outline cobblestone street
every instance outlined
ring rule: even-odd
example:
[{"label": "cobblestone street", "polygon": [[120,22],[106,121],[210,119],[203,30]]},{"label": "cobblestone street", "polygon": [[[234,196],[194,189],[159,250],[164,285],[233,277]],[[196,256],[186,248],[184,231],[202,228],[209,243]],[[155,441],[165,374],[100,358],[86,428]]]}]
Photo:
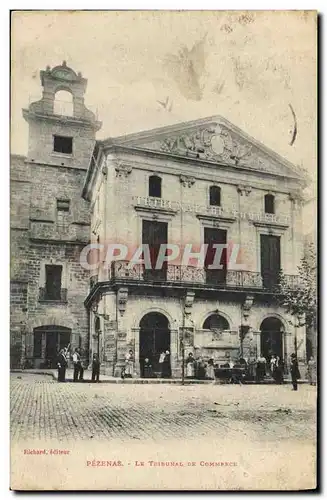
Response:
[{"label": "cobblestone street", "polygon": [[284,386],[260,385],[245,386],[231,385],[173,386],[169,385],[141,385],[73,383],[59,384],[49,377],[23,374],[14,374],[11,378],[11,431],[13,439],[52,439],[65,440],[73,438],[86,439],[157,439],[161,437],[171,437],[183,439],[191,434],[202,435],[245,435],[253,439],[278,440],[286,438],[303,439],[313,439],[315,432],[315,406],[316,389],[307,385],[301,385],[297,392],[292,391],[289,384]]},{"label": "cobblestone street", "polygon": [[[271,481],[278,480],[278,486],[286,477],[289,485],[298,477],[302,477],[306,484],[311,485],[315,461],[315,420],[316,388],[306,384],[300,385],[297,392],[291,391],[291,385],[196,385],[183,387],[175,385],[142,385],[73,383],[59,384],[50,377],[16,373],[11,375],[11,433],[13,446],[21,455],[26,447],[53,447],[70,449],[75,458],[73,466],[85,467],[86,459],[108,458],[108,453],[124,460],[130,465],[135,458],[187,460],[234,460],[239,464],[237,477],[229,471],[219,478],[219,488],[247,487],[247,480],[251,488],[262,486],[270,467]],[[97,469],[91,477],[104,487],[109,476]],[[40,457],[24,456],[30,467],[38,467]],[[88,469],[81,469],[81,485],[88,476]],[[166,472],[160,480],[165,481],[176,480]],[[294,464],[298,464],[296,477],[292,478]],[[209,480],[216,484],[218,477],[214,476]],[[192,487],[192,473],[187,479]],[[118,481],[113,475],[110,481]],[[69,484],[69,475],[65,483]]]}]

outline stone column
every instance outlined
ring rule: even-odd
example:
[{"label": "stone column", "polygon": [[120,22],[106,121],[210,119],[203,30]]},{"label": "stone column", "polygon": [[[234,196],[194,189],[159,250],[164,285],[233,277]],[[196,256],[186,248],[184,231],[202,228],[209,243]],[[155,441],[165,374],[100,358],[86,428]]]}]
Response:
[{"label": "stone column", "polygon": [[170,329],[171,349],[170,348],[171,356],[171,363],[172,377],[177,377],[180,375],[181,369],[180,364],[178,361],[178,329],[172,329],[171,331]]},{"label": "stone column", "polygon": [[127,336],[126,332],[121,331],[117,331],[117,356],[114,371],[114,376],[116,377],[120,377],[122,369],[125,365],[125,356],[127,351],[129,347],[127,344],[126,340]]},{"label": "stone column", "polygon": [[114,376],[119,377],[123,368],[125,364],[125,356],[128,349],[134,349],[134,345],[129,345],[132,343],[128,343],[127,328],[127,318],[125,317],[128,298],[128,288],[124,287],[120,287],[117,291],[116,300],[116,307],[117,329],[116,340],[117,338],[117,350],[116,361],[114,371]]},{"label": "stone column", "polygon": [[140,329],[138,328],[132,328],[131,330],[133,342],[134,342],[134,352],[135,360],[134,369],[134,373],[136,377],[140,377],[141,376],[140,369],[139,351],[140,335]]},{"label": "stone column", "polygon": [[117,326],[117,322],[115,321],[104,320],[103,343],[104,350],[103,351],[103,366],[101,371],[107,375],[112,376],[114,375],[114,367],[116,360],[116,344]]},{"label": "stone column", "polygon": [[261,331],[254,331],[254,330],[252,331],[253,337],[253,346],[256,351],[256,357],[260,356],[261,354]]}]

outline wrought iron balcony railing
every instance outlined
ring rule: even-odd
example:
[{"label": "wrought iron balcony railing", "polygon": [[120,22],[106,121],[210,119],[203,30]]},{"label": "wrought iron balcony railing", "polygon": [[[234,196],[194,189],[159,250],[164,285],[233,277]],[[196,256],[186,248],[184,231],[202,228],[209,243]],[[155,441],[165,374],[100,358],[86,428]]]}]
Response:
[{"label": "wrought iron balcony railing", "polygon": [[[131,267],[129,261],[117,261],[112,263],[109,279],[120,280],[129,280],[146,282],[188,283],[210,285],[222,288],[238,288],[261,289],[271,291],[276,283],[274,280],[270,281],[264,280],[261,273],[249,271],[240,271],[228,270],[222,273],[220,270],[214,271],[196,267],[176,265],[166,265],[163,269],[157,270],[149,270],[144,268],[143,264],[136,264]],[[286,275],[286,278],[290,286],[294,287],[298,286],[298,276]]]}]

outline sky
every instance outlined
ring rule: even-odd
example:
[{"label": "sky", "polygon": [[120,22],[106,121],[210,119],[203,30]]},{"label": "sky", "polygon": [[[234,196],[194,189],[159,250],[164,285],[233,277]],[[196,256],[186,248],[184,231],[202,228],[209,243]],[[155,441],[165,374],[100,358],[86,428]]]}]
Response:
[{"label": "sky", "polygon": [[[41,97],[40,70],[58,65],[65,59],[68,65],[89,80],[84,102],[93,111],[97,109],[98,119],[102,121],[102,128],[97,134],[98,139],[120,135],[215,115],[221,115],[293,163],[306,169],[312,181],[311,190],[315,192],[316,172],[316,105],[316,20],[314,12],[216,11],[110,11],[105,12],[73,11],[13,12],[12,25],[11,134],[11,149],[13,153],[27,154],[28,127],[22,116],[22,109]],[[298,132],[291,146],[296,121]]]}]

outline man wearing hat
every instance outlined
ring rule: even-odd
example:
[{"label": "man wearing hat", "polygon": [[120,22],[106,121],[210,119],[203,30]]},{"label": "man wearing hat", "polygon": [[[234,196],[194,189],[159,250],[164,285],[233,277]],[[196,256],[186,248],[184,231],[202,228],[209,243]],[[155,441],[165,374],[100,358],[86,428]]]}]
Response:
[{"label": "man wearing hat", "polygon": [[300,377],[300,375],[297,358],[295,353],[294,352],[291,356],[291,368],[290,366],[291,372],[292,383],[293,385],[293,390],[297,390],[298,384],[297,385],[297,381]]}]

